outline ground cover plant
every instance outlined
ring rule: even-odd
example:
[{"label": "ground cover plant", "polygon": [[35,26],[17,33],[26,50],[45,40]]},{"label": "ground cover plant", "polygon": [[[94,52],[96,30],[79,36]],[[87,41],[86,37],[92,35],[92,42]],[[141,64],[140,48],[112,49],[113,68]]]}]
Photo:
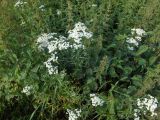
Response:
[{"label": "ground cover plant", "polygon": [[160,118],[160,27],[160,0],[1,0],[0,3],[0,120],[159,120]]}]

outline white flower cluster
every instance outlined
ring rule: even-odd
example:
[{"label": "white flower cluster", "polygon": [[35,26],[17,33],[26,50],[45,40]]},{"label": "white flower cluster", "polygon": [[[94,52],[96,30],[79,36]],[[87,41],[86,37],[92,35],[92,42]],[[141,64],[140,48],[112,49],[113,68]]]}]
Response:
[{"label": "white flower cluster", "polygon": [[38,37],[37,42],[39,50],[43,50],[47,48],[48,49],[48,53],[52,54],[51,55],[51,57],[45,62],[44,63],[45,65],[48,69],[48,71],[50,75],[55,74],[59,73],[58,72],[58,66],[54,66],[51,64],[57,62],[58,58],[56,54],[57,54],[56,50],[63,50],[68,48],[69,46],[69,42],[67,42],[67,38],[63,37],[65,36],[60,36],[56,37],[57,33],[52,33],[46,34],[48,33],[44,33],[42,34]]},{"label": "white flower cluster", "polygon": [[[44,63],[48,69],[49,75],[58,73],[58,66],[53,66],[52,63],[57,61],[58,59],[59,58],[55,55],[57,54],[56,51],[59,50],[64,50],[69,48],[76,49],[80,48],[84,48],[84,45],[82,43],[82,37],[84,37],[88,39],[92,37],[92,32],[86,32],[87,28],[83,23],[79,22],[76,25],[75,23],[75,28],[72,30],[71,30],[68,32],[69,34],[67,38],[61,35],[58,36],[57,33],[44,33],[39,36],[38,37],[37,41],[38,47],[39,50],[43,50],[48,49],[48,53],[52,54],[51,55],[51,58],[50,58],[45,62]],[[72,44],[70,44],[69,39],[70,39],[72,38],[74,39],[74,43]]]},{"label": "white flower cluster", "polygon": [[[103,106],[104,102],[104,101],[97,96],[95,95],[97,94],[92,93],[94,94],[90,94],[90,97],[92,102],[92,106],[96,107],[99,106]],[[69,114],[69,120],[74,120],[78,119],[81,115],[80,116],[81,110],[75,109],[74,111],[67,109],[67,114]]]},{"label": "white flower cluster", "polygon": [[45,62],[44,63],[45,65],[48,69],[48,71],[50,75],[53,74],[57,74],[58,72],[58,66],[54,66],[53,67],[52,62],[57,62],[58,58],[56,55],[57,54],[52,54],[50,58]]},{"label": "white flower cluster", "polygon": [[128,49],[130,50],[134,50],[134,49],[133,45],[137,47],[138,47],[139,43],[142,39],[142,36],[143,38],[146,34],[146,33],[143,29],[137,28],[138,29],[133,28],[132,30],[131,28],[131,33],[133,37],[127,38],[127,41],[125,41],[133,46],[130,46],[129,44]]},{"label": "white flower cluster", "polygon": [[14,6],[17,7],[19,7],[27,3],[28,2],[24,2],[20,0],[18,0],[15,4]]},{"label": "white flower cluster", "polygon": [[62,13],[58,8],[56,11],[58,16],[59,15]]},{"label": "white flower cluster", "polygon": [[136,33],[137,36],[142,37],[145,35],[146,35],[146,33],[143,29],[137,28],[138,29],[132,28],[134,29],[131,29],[132,36],[133,35]]},{"label": "white flower cluster", "polygon": [[45,11],[45,6],[44,5],[40,5],[39,9],[42,11]]},{"label": "white flower cluster", "polygon": [[53,35],[57,34],[55,33],[50,33],[46,34],[48,33],[44,33],[39,36],[38,37],[37,42],[39,50],[45,50],[43,49],[48,48],[48,47],[50,43],[50,41],[49,40],[53,38]]},{"label": "white flower cluster", "polygon": [[142,99],[137,98],[139,99],[137,99],[137,104],[138,108],[136,109],[134,109],[134,118],[135,116],[134,120],[140,120],[140,117],[139,116],[141,111],[143,110],[143,114],[145,115],[148,110],[151,114],[151,116],[155,116],[158,114],[156,113],[155,112],[155,111],[158,106],[158,100],[152,96],[151,95],[147,95],[147,97]]},{"label": "white flower cluster", "polygon": [[52,41],[50,41],[48,47],[49,53],[51,53],[55,51],[56,50],[61,50],[68,49],[70,47],[69,42],[68,42],[66,37],[60,35],[59,37],[54,37]]},{"label": "white flower cluster", "polygon": [[22,20],[20,25],[22,26],[26,24],[27,23],[23,20]]},{"label": "white flower cluster", "polygon": [[69,109],[67,109],[67,114],[69,114],[69,119],[67,120],[74,120],[78,119],[81,115],[80,116],[81,110],[80,108],[80,110],[76,109],[73,111]]},{"label": "white flower cluster", "polygon": [[34,88],[31,86],[27,86],[29,85],[25,86],[21,92],[27,95],[27,96],[31,94],[31,90]]},{"label": "white flower cluster", "polygon": [[76,49],[80,48],[84,48],[84,45],[82,43],[82,38],[84,37],[88,39],[90,39],[92,37],[93,33],[92,32],[88,32],[88,28],[84,25],[84,23],[79,22],[75,24],[74,29],[68,31],[69,37],[68,35],[68,39],[74,39],[75,44],[72,46]]},{"label": "white flower cluster", "polygon": [[93,4],[90,6],[94,7],[97,7],[97,4]]},{"label": "white flower cluster", "polygon": [[90,97],[92,102],[92,106],[96,106],[94,107],[99,106],[103,106],[104,102],[104,101],[94,94],[90,94]]}]

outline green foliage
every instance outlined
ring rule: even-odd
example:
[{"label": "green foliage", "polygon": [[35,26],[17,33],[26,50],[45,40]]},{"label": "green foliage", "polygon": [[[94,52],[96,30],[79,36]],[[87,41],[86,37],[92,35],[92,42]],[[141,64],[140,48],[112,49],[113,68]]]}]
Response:
[{"label": "green foliage", "polygon": [[[112,120],[133,119],[134,108],[135,100],[149,93],[160,99],[160,67],[159,63],[160,59],[160,0],[71,0],[26,0],[28,3],[20,7],[14,7],[16,0],[11,1],[7,0],[0,0],[1,13],[0,22],[0,119],[9,120],[65,120],[69,118],[65,111],[68,109],[74,109],[79,108],[82,110],[81,119],[86,120]],[[92,40],[87,40],[83,38],[85,49],[80,49],[74,50],[70,49],[58,51],[58,61],[59,73],[54,75],[49,75],[44,63],[50,55],[45,52],[39,51],[36,42],[37,36],[43,33],[49,33],[54,32],[67,37],[68,30],[73,29],[75,23],[80,22],[84,23],[93,34]],[[128,45],[126,39],[131,36],[131,28],[144,28],[147,34],[133,51],[128,49]],[[96,92],[105,102],[104,106],[93,107],[89,95]],[[21,91],[27,86],[32,86],[31,94],[27,95]],[[44,5],[44,11],[39,8],[42,5]],[[59,9],[59,14],[56,13]],[[160,113],[158,108],[158,113]]]}]

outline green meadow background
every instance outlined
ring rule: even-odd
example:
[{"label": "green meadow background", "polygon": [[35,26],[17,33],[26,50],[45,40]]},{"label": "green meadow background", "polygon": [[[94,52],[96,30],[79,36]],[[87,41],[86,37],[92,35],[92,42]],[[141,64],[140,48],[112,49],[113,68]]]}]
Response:
[{"label": "green meadow background", "polygon": [[[144,96],[150,94],[155,97],[160,101],[160,0],[23,0],[28,3],[21,7],[15,7],[16,0],[0,0],[0,120],[67,120],[68,116],[65,109],[72,109],[81,108],[82,112],[80,120],[133,120],[135,103],[136,99]],[[39,35],[43,33],[48,33],[55,32],[66,37],[68,30],[74,29],[74,23],[81,22],[85,24],[89,30],[93,32],[93,42],[85,41],[86,50],[81,49],[76,51],[68,50],[59,52],[59,68],[61,72],[55,75],[49,75],[44,63],[50,55],[45,52],[39,51],[36,42]],[[132,52],[127,49],[126,39],[130,34],[132,28],[141,28],[145,30],[147,34],[138,48]],[[107,103],[104,106],[95,108],[91,104],[89,94],[96,93]],[[160,104],[158,104],[157,117],[152,117],[148,114],[140,117],[143,120],[160,120]],[[33,86],[32,94],[28,96],[21,92],[26,85]],[[44,10],[39,9],[40,5],[44,5]],[[60,14],[56,13],[60,10]]]}]

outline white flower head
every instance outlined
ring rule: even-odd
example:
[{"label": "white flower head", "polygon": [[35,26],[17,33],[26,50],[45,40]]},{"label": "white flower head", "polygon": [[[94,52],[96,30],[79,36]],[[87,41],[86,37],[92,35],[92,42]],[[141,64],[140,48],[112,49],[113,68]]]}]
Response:
[{"label": "white flower head", "polygon": [[[75,24],[74,29],[68,31],[68,35],[69,33],[68,38],[69,39],[71,39],[72,38],[76,44],[75,43],[76,48],[75,46],[76,50],[78,47],[82,47],[83,48],[84,47],[81,40],[82,40],[83,36],[84,37],[88,39],[90,39],[92,37],[93,33],[88,31],[88,29],[85,25],[84,23],[79,22]],[[78,44],[80,45],[77,45]]]},{"label": "white flower head", "polygon": [[[93,33],[92,32],[88,32],[88,30],[86,26],[85,27],[84,23],[79,22],[77,23],[76,23],[74,28],[73,30],[69,30],[68,33],[68,38],[65,37],[61,35],[57,37],[58,36],[54,36],[58,34],[56,33],[44,33],[39,36],[37,40],[37,44],[40,45],[37,47],[41,50],[44,50],[46,48],[48,49],[49,53],[51,53],[57,50],[57,49],[60,50],[68,49],[70,47],[76,49],[80,48],[84,48],[84,46],[81,41],[84,36],[85,38],[89,39],[91,38]],[[68,40],[69,39],[73,38],[74,42],[76,42],[71,45],[70,44]]]},{"label": "white flower head", "polygon": [[157,109],[158,105],[158,100],[152,96],[151,95],[147,95],[147,97],[140,99],[138,97],[137,102],[137,104],[138,108],[134,110],[134,114],[135,118],[134,120],[140,120],[137,118],[141,118],[139,117],[140,111],[144,110],[143,111],[144,116],[145,115],[147,111],[151,113],[151,116],[155,116],[158,114],[154,111]]},{"label": "white flower head", "polygon": [[52,56],[45,62],[44,63],[46,67],[47,68],[50,75],[55,74],[59,73],[58,72],[58,66],[56,66],[52,65],[52,62],[57,62],[58,58],[56,55],[57,54],[52,54]]},{"label": "white flower head", "polygon": [[28,85],[26,86],[25,86],[21,92],[27,95],[27,96],[31,94],[31,89],[32,91],[33,87]]},{"label": "white flower head", "polygon": [[132,46],[128,46],[128,49],[132,51],[134,50],[134,47]]},{"label": "white flower head", "polygon": [[59,15],[62,13],[58,8],[56,11],[58,16]]},{"label": "white flower head", "polygon": [[97,7],[97,4],[92,4],[92,7]]},{"label": "white flower head", "polygon": [[142,37],[145,35],[146,35],[146,33],[143,29],[137,28],[138,29],[134,28],[132,29],[131,30],[132,35],[134,35],[136,33],[137,36]]},{"label": "white flower head", "polygon": [[45,8],[44,10],[45,6],[44,5],[40,5],[39,9],[42,11],[45,11]]},{"label": "white flower head", "polygon": [[28,2],[23,2],[22,0],[18,0],[15,4],[14,6],[17,7],[19,7],[27,3]]},{"label": "white flower head", "polygon": [[103,106],[104,102],[104,101],[94,94],[90,94],[90,97],[92,102],[92,106],[96,106],[94,107],[99,106]]},{"label": "white flower head", "polygon": [[142,37],[136,36],[135,35],[135,39],[138,41],[141,41],[142,39]]},{"label": "white flower head", "polygon": [[132,44],[136,46],[140,45],[139,44],[136,40],[137,39],[131,38],[127,38],[127,41],[125,42]]},{"label": "white flower head", "polygon": [[140,119],[139,115],[140,111],[139,109],[134,109],[134,120],[140,120]]},{"label": "white flower head", "polygon": [[[82,37],[84,37],[88,39],[92,37],[92,32],[86,32],[88,31],[86,26],[82,23],[80,22],[76,24],[75,23],[75,28],[72,30],[68,31],[68,37],[65,37],[56,33],[44,33],[38,36],[37,42],[38,48],[39,50],[43,50],[47,49],[49,54],[51,54],[51,58],[50,58],[45,62],[44,63],[47,68],[50,75],[53,74],[57,74],[58,72],[58,66],[56,66],[52,65],[52,63],[57,61],[58,57],[56,57],[56,52],[60,50],[65,50],[69,48],[75,49],[79,49],[80,48],[84,49],[84,46],[81,41]],[[73,44],[70,44],[69,39],[70,39],[73,38],[74,42]]]},{"label": "white flower head", "polygon": [[58,66],[52,65],[52,63],[57,62],[58,57],[57,56],[56,54],[58,53],[55,51],[59,50],[68,49],[69,46],[70,48],[69,42],[67,42],[67,38],[63,36],[58,36],[57,38],[57,33],[44,33],[42,34],[38,37],[37,42],[39,50],[49,49],[48,50],[48,54],[49,52],[51,54],[51,58],[50,58],[45,62],[44,63],[47,68],[50,75],[55,74],[59,73],[58,72]]},{"label": "white flower head", "polygon": [[[146,32],[142,29],[138,28],[136,29],[135,28],[131,29],[131,31],[132,37],[127,38],[126,42],[129,43],[128,48],[130,50],[134,50],[134,48],[135,45],[136,47],[140,46],[139,45],[139,42],[142,41],[142,37],[146,35]],[[130,44],[134,45],[133,47],[132,45],[131,47]],[[133,36],[134,35],[136,36]]]},{"label": "white flower head", "polygon": [[27,23],[23,20],[22,20],[20,25],[22,26],[26,24]]},{"label": "white flower head", "polygon": [[53,35],[57,34],[55,33],[50,33],[46,34],[48,33],[44,33],[40,35],[39,36],[37,40],[37,42],[39,50],[44,50],[44,48],[47,48],[49,46],[50,42],[49,40],[53,38]]},{"label": "white flower head", "polygon": [[76,109],[73,111],[69,109],[67,109],[67,113],[69,116],[68,120],[77,120],[80,116],[81,118],[80,112],[81,114],[81,108],[80,110]]}]

